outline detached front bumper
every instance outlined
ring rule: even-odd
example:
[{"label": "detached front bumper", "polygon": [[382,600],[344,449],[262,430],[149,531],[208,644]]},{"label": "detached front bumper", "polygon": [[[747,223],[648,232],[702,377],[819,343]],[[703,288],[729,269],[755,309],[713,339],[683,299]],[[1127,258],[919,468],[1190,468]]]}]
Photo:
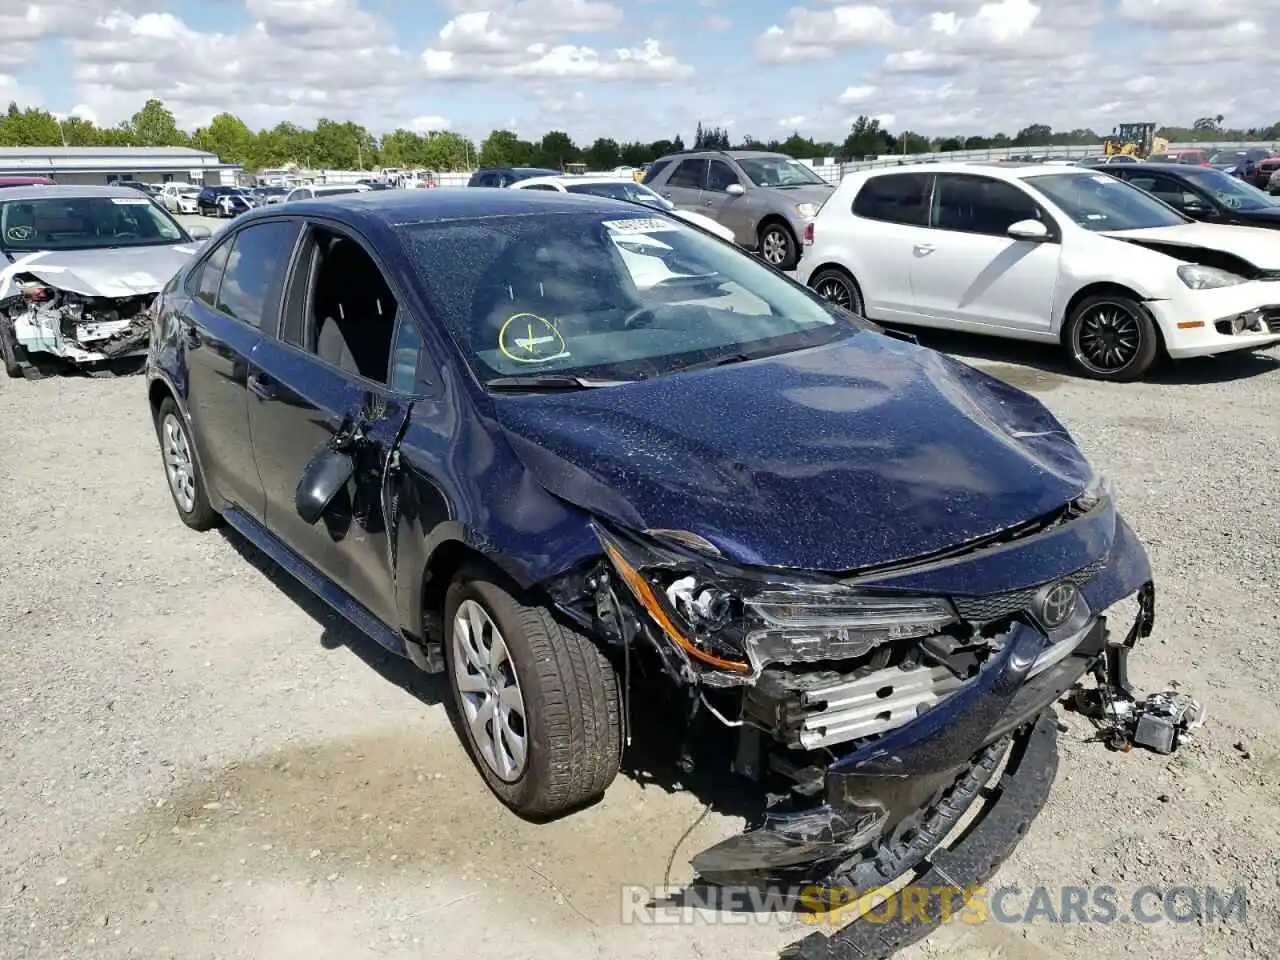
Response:
[{"label": "detached front bumper", "polygon": [[[1052,646],[1040,629],[1019,621],[1010,628],[999,651],[978,675],[932,708],[827,766],[822,804],[812,807],[768,814],[760,827],[718,844],[692,858],[694,869],[706,882],[737,883],[746,875],[785,877],[800,870],[821,876],[820,865],[835,865],[895,837],[888,860],[908,869],[929,852],[958,820],[999,761],[1009,735],[1030,725],[1088,672],[1106,661],[1107,675],[1124,682],[1126,656],[1138,640],[1150,634],[1154,618],[1154,589],[1144,553],[1123,521],[1118,521],[1118,534],[1105,567],[1081,589],[1092,609],[1104,611],[1076,634]],[[1106,612],[1136,593],[1137,604],[1131,622],[1107,623]],[[944,796],[948,798],[939,817],[921,817]],[[901,827],[903,823],[926,824],[903,841]]]}]

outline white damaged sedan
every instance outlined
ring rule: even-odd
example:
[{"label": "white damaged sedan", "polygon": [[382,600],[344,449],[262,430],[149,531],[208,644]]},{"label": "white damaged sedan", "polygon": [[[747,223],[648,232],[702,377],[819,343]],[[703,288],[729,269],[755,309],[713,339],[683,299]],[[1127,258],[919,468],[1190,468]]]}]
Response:
[{"label": "white damaged sedan", "polygon": [[9,189],[0,194],[0,357],[9,376],[37,377],[41,374],[40,355],[68,361],[93,374],[115,372],[113,361],[140,357],[146,353],[150,330],[149,306],[164,285],[210,235],[208,228],[198,225],[186,231],[159,203],[128,188],[84,186],[42,186]]},{"label": "white damaged sedan", "polygon": [[1163,355],[1176,359],[1263,348],[1280,343],[1280,230],[1195,222],[1144,191],[1103,173],[1042,165],[944,163],[861,171],[846,176],[814,222],[796,277],[835,302],[883,323],[943,328],[1061,344],[1079,371],[1097,379],[1127,381],[1142,378]]}]

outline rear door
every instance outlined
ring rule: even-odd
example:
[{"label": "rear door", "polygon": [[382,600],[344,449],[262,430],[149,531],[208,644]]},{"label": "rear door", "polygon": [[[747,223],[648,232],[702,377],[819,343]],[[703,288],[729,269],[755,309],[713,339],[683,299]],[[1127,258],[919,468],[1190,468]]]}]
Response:
[{"label": "rear door", "polygon": [[261,330],[264,314],[270,316],[277,310],[282,273],[291,253],[297,226],[284,221],[262,221],[232,231],[218,241],[188,277],[188,300],[177,318],[181,331],[179,342],[187,375],[187,407],[207,481],[217,494],[259,520],[264,515],[264,494],[254,459],[248,412],[247,381],[250,359],[262,336]]},{"label": "rear door", "polygon": [[[363,238],[338,225],[318,220],[309,223],[287,281],[280,334],[264,339],[250,370],[250,420],[266,498],[266,525],[288,545],[387,625],[398,624],[391,540],[386,521],[391,458],[412,406],[399,382],[405,375],[404,357],[417,355],[420,333]],[[351,448],[358,472],[325,516],[314,525],[306,524],[295,510],[295,490],[310,460],[318,451],[335,444]]]}]

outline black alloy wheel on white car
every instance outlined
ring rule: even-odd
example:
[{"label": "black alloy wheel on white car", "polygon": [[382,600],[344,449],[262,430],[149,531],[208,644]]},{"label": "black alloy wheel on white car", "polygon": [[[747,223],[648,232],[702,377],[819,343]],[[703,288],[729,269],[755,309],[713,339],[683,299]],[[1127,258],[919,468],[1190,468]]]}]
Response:
[{"label": "black alloy wheel on white car", "polygon": [[1140,378],[1151,369],[1158,357],[1159,343],[1155,321],[1148,309],[1135,298],[1119,294],[1106,293],[1085,298],[1072,312],[1066,323],[1063,339],[1073,363],[1078,369],[1091,378],[1115,382],[1130,382]]},{"label": "black alloy wheel on white car", "polygon": [[810,287],[821,296],[834,304],[859,316],[865,316],[865,308],[862,296],[857,283],[851,275],[839,268],[829,267],[821,270],[809,279]]}]

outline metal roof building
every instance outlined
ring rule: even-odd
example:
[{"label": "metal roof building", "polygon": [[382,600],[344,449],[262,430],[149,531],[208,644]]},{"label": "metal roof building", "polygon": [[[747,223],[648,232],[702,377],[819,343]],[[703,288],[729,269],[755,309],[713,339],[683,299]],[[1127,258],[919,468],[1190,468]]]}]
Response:
[{"label": "metal roof building", "polygon": [[215,154],[184,147],[0,147],[0,176],[33,176],[46,177],[65,184],[107,184],[124,178],[157,183],[174,181],[201,184],[235,184],[240,165],[223,163]]}]

